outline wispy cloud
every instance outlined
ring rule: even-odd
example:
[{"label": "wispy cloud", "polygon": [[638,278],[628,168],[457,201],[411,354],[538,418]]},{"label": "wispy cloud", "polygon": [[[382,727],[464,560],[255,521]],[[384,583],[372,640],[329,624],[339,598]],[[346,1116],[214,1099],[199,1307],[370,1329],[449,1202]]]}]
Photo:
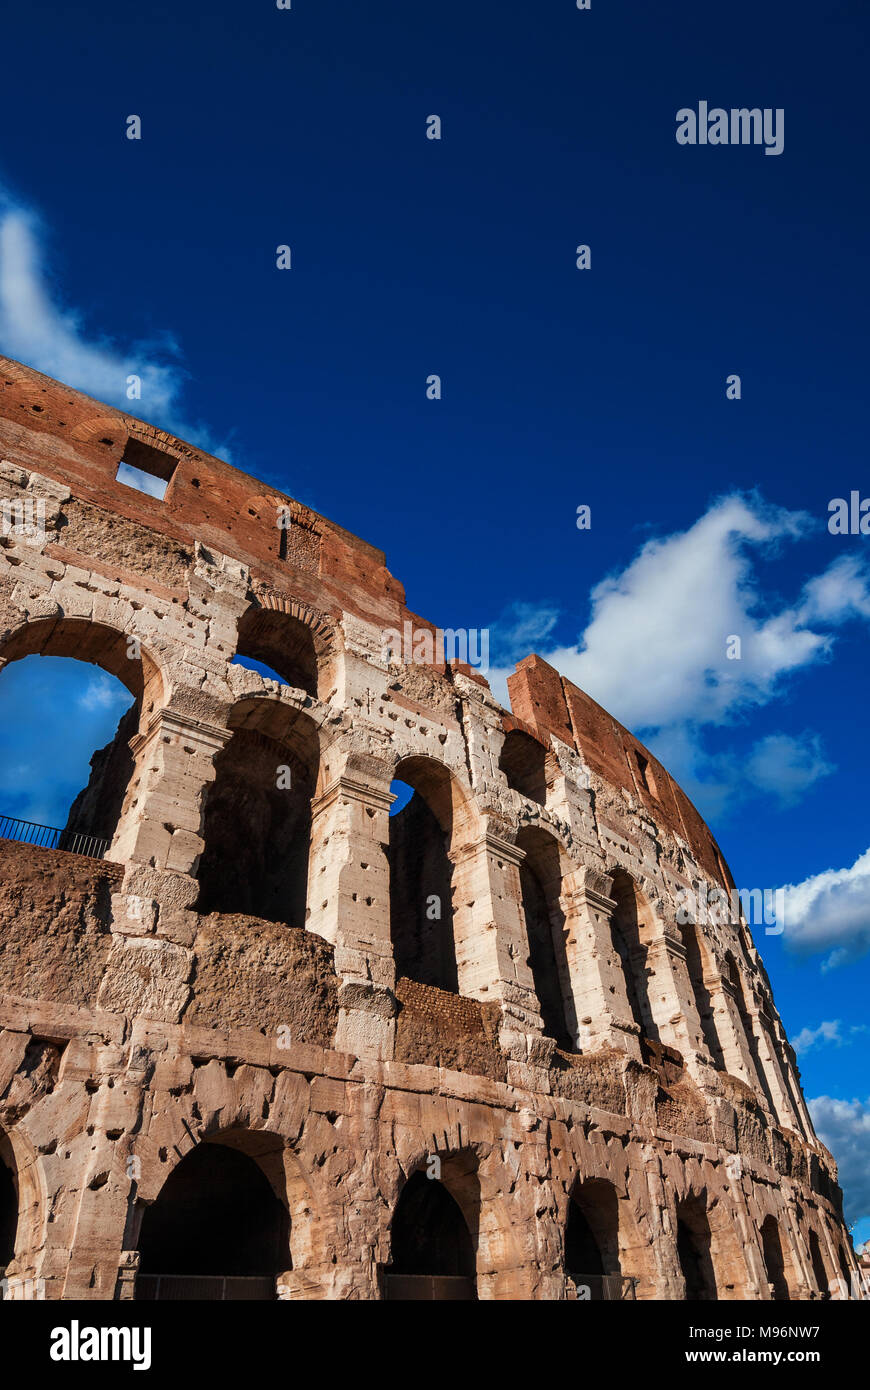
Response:
[{"label": "wispy cloud", "polygon": [[823,968],[828,969],[853,961],[870,951],[870,848],[849,867],[817,873],[798,884],[786,885],[784,889],[784,939],[787,945],[800,954],[828,953]]},{"label": "wispy cloud", "polygon": [[840,1183],[844,1191],[846,1219],[851,1223],[870,1216],[870,1101],[845,1101],[823,1096],[807,1101],[819,1139],[833,1152],[838,1165]]},{"label": "wispy cloud", "polygon": [[[179,404],[187,377],[180,360],[180,350],[172,335],[166,332],[159,339],[123,345],[88,328],[82,312],[60,302],[56,291],[49,285],[44,268],[51,236],[35,210],[22,204],[0,185],[0,351],[94,397],[143,418],[227,458],[227,446],[213,442],[206,428],[185,420]],[[141,398],[133,401],[127,397],[128,377],[137,376],[141,383]]]},{"label": "wispy cloud", "polygon": [[[646,542],[625,568],[602,579],[591,591],[591,618],[575,646],[557,646],[547,640],[560,616],[549,603],[537,611],[540,654],[650,744],[691,793],[702,789],[708,815],[751,794],[773,795],[782,805],[794,804],[812,784],[833,771],[817,734],[775,732],[755,742],[739,760],[709,752],[705,731],[727,725],[779,698],[792,674],[831,658],[839,626],[854,619],[870,619],[870,570],[855,556],[841,557],[805,584],[790,602],[777,601],[763,591],[757,560],[809,534],[818,523],[808,515],[768,504],[756,493],[719,497],[687,530]],[[536,610],[511,610],[493,628],[493,645],[505,666],[530,651],[521,639],[536,629]],[[493,672],[494,689],[501,694],[508,669]]]},{"label": "wispy cloud", "polygon": [[115,710],[120,712],[131,704],[129,693],[114,677],[100,676],[91,679],[76,701],[78,707],[88,711]]},{"label": "wispy cloud", "polygon": [[841,1020],[822,1021],[816,1029],[805,1027],[791,1039],[796,1052],[803,1055],[817,1048],[827,1045],[840,1047],[852,1044],[857,1036],[867,1033],[870,1029],[867,1025],[851,1025],[844,1030],[844,1025]]}]

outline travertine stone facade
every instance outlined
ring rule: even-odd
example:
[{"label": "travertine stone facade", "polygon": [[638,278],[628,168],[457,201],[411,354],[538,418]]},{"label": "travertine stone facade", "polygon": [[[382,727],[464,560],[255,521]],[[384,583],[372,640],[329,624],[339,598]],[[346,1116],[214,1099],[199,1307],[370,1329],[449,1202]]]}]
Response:
[{"label": "travertine stone facade", "polygon": [[[0,541],[0,666],[38,652],[96,662],[127,686],[136,702],[73,809],[69,827],[110,841],[103,859],[0,840],[0,1154],[18,1192],[6,1296],[88,1300],[142,1296],[142,1234],[192,1154],[221,1152],[264,1178],[281,1218],[270,1272],[282,1298],[374,1299],[397,1293],[390,1275],[464,1277],[479,1298],[560,1299],[575,1296],[574,1274],[634,1279],[638,1298],[818,1298],[856,1263],[842,1221],[834,1162],[815,1136],[766,974],[744,922],[706,911],[681,923],[681,894],[733,885],[711,833],[663,767],[599,706],[533,655],[510,678],[511,712],[500,707],[480,673],[459,665],[406,663],[384,649],[385,630],[433,631],[410,611],[380,552],[223,462],[8,360],[0,359],[0,490],[7,518]],[[418,1237],[436,1186],[461,1214],[474,1268],[427,1245],[431,1268],[400,1261],[397,1204],[407,1183]],[[115,481],[120,458],[170,477],[162,501]],[[278,671],[282,683],[230,662],[237,651]],[[418,793],[398,817],[389,815],[397,779]],[[172,1261],[174,1272],[202,1273],[193,1249]],[[412,1185],[438,1159],[441,1182]]]}]

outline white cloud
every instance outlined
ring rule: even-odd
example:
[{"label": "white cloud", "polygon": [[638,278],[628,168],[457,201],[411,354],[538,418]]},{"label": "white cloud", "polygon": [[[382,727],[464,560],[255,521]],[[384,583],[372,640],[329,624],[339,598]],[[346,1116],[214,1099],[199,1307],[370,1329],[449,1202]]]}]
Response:
[{"label": "white cloud", "polygon": [[799,737],[782,734],[768,735],[754,744],[744,764],[744,772],[753,786],[776,797],[783,806],[795,804],[812,784],[835,769],[824,757],[818,736],[808,732]]},{"label": "white cloud", "polygon": [[[743,707],[768,703],[782,675],[816,661],[828,651],[830,637],[807,627],[800,610],[765,611],[752,569],[752,549],[799,537],[810,522],[804,515],[765,505],[759,499],[733,495],[720,499],[687,531],[647,542],[626,569],[601,581],[592,591],[592,617],[578,647],[554,652],[553,661],[561,671],[631,728],[663,728],[688,721],[697,725],[725,723]],[[728,659],[725,646],[732,635],[741,638],[741,659]]]},{"label": "white cloud", "polygon": [[[576,646],[548,646],[546,640],[558,616],[548,604],[537,613],[526,605],[519,625],[515,609],[493,628],[494,647],[501,660],[516,659],[531,650],[519,640],[540,626],[539,652],[554,666],[633,731],[640,734],[692,795],[699,795],[709,816],[759,793],[775,796],[783,805],[793,804],[818,780],[833,771],[816,734],[774,732],[758,740],[742,757],[709,753],[705,745],[705,730],[728,725],[780,696],[789,675],[831,657],[837,626],[854,618],[870,618],[870,588],[867,565],[856,556],[842,556],[805,584],[792,603],[768,600],[755,573],[757,559],[809,533],[816,523],[808,515],[769,505],[756,495],[730,494],[719,499],[687,530],[646,542],[626,568],[603,579],[591,591],[591,618]],[[494,669],[489,679],[499,696],[505,689],[506,669]],[[740,659],[728,658],[729,639],[740,638]]]},{"label": "white cloud", "polygon": [[130,693],[113,678],[105,676],[91,679],[77,701],[80,707],[88,711],[118,709],[131,703]]},{"label": "white cloud", "polygon": [[840,1020],[823,1021],[816,1029],[805,1027],[792,1038],[792,1044],[797,1054],[805,1054],[815,1047],[828,1043],[834,1043],[840,1047],[845,1041],[840,1031],[842,1026]]},{"label": "white cloud", "polygon": [[804,1027],[792,1040],[796,1053],[804,1054],[816,1048],[830,1043],[839,1047],[852,1044],[857,1036],[870,1031],[867,1025],[850,1025],[843,1034],[843,1025],[841,1020],[822,1021],[817,1028]]},{"label": "white cloud", "polygon": [[803,954],[829,952],[825,965],[832,968],[858,958],[870,951],[870,848],[848,868],[824,871],[796,884],[785,886],[784,939],[791,948]]},{"label": "white cloud", "polygon": [[851,1222],[870,1216],[870,1102],[836,1100],[826,1095],[807,1101],[816,1131],[822,1142],[830,1149],[838,1165],[840,1183],[844,1191],[846,1220]]},{"label": "white cloud", "polygon": [[[43,266],[47,258],[47,238],[36,213],[17,202],[0,188],[0,351],[95,398],[148,420],[213,451],[219,448],[209,440],[208,431],[178,417],[178,399],[184,386],[184,374],[178,363],[178,348],[167,334],[158,342],[142,342],[124,347],[106,338],[88,334],[81,313],[59,306],[49,288]],[[137,375],[141,382],[141,399],[127,399],[127,377]]]}]

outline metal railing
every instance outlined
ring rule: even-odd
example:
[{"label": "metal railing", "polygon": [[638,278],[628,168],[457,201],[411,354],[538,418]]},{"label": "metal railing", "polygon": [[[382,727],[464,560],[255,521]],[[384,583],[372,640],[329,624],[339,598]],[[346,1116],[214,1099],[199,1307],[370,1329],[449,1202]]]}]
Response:
[{"label": "metal railing", "polygon": [[275,1276],[215,1276],[163,1274],[159,1275],[149,1275],[137,1274],[135,1286],[135,1301],[273,1301],[277,1297]]},{"label": "metal railing", "polygon": [[475,1282],[473,1278],[458,1276],[422,1276],[393,1274],[387,1273],[385,1279],[385,1295],[387,1300],[420,1301],[471,1301],[477,1298]]},{"label": "metal railing", "polygon": [[54,850],[60,850],[95,858],[103,858],[110,845],[109,840],[66,829],[51,827],[7,816],[0,816],[0,838]]},{"label": "metal railing", "polygon": [[566,1280],[566,1299],[573,1301],[609,1301],[636,1300],[636,1287],[638,1280],[633,1277],[617,1275],[586,1275],[578,1273],[570,1273]]}]

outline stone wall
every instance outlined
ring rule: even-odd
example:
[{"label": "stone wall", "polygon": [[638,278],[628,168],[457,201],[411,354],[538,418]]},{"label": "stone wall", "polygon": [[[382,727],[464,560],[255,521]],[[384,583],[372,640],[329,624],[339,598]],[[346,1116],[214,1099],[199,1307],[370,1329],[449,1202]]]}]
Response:
[{"label": "stone wall", "polygon": [[[397,1205],[409,1177],[437,1170],[471,1237],[478,1298],[571,1297],[565,1232],[581,1211],[610,1274],[634,1280],[639,1298],[706,1296],[819,1298],[853,1261],[832,1159],[814,1135],[791,1050],[745,921],[705,911],[687,925],[677,916],[683,893],[733,885],[715,839],[663,767],[608,714],[534,655],[509,680],[512,710],[503,710],[478,672],[437,660],[406,664],[384,648],[384,631],[432,628],[409,611],[380,551],[225,463],[14,363],[0,359],[0,489],[11,522],[0,537],[0,667],[36,652],[91,660],[122,680],[135,702],[76,809],[112,839],[103,861],[0,842],[0,1157],[14,1176],[19,1209],[13,1249],[4,1254],[11,1297],[130,1298],[149,1214],[187,1154],[236,1150],[257,1166],[289,1217],[285,1268],[273,1272],[282,1298],[375,1299],[389,1294]],[[115,481],[118,461],[156,457],[169,483],[162,502]],[[391,831],[392,782],[410,783],[421,809]],[[276,668],[281,683],[231,663],[236,651]],[[428,921],[450,959],[449,989],[429,948]],[[398,957],[418,962],[427,979],[396,978]],[[562,1031],[547,1034],[540,1001]]]}]

